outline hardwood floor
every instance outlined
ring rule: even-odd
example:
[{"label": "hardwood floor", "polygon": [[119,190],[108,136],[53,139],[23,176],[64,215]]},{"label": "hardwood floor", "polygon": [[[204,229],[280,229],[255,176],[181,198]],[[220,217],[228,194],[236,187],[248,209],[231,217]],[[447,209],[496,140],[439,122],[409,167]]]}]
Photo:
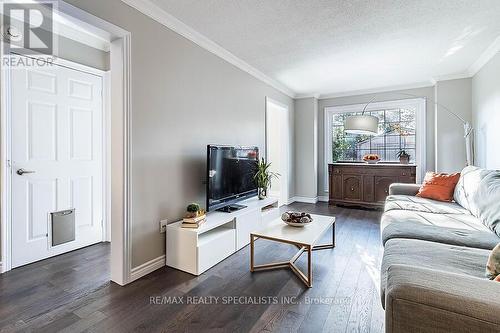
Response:
[{"label": "hardwood floor", "polygon": [[[379,266],[382,252],[379,231],[380,212],[334,207],[321,203],[314,205],[297,203],[283,208],[336,216],[336,249],[315,251],[313,255],[313,288],[309,289],[288,269],[250,273],[248,246],[198,277],[165,267],[125,287],[121,287],[109,282],[109,245],[103,243],[25,266],[0,275],[0,332],[28,331],[45,332],[126,332],[130,331],[159,332],[257,332],[265,331],[280,332],[384,332],[384,316],[378,293]],[[291,246],[258,239],[256,243],[256,264],[290,258],[297,250]],[[215,301],[218,296],[216,304],[195,304],[194,300]],[[153,304],[176,300],[185,304]],[[305,258],[301,258],[298,265],[304,270]],[[332,234],[326,233],[325,243]]]}]

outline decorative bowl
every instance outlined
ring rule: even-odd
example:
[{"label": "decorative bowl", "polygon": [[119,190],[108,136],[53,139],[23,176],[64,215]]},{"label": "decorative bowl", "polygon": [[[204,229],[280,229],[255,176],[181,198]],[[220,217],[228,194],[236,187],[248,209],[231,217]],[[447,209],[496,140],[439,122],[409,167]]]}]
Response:
[{"label": "decorative bowl", "polygon": [[293,227],[303,227],[309,224],[313,221],[312,217],[308,214],[303,212],[286,212],[282,214],[281,219],[287,224]]},{"label": "decorative bowl", "polygon": [[369,164],[375,164],[379,162],[381,160],[379,155],[375,154],[368,154],[363,157],[363,161]]}]

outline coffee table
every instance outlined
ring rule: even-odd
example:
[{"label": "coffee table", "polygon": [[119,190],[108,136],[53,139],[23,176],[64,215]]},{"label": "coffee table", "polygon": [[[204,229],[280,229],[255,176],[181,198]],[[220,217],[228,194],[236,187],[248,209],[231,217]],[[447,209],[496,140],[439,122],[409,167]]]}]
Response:
[{"label": "coffee table", "polygon": [[[335,217],[311,214],[313,222],[303,227],[293,227],[286,224],[279,218],[271,222],[269,226],[263,229],[256,231],[250,233],[250,272],[274,269],[285,268],[291,269],[302,281],[308,287],[312,287],[312,251],[335,248]],[[296,246],[299,250],[289,261],[270,263],[269,264],[255,265],[254,260],[254,256],[255,240],[260,238],[288,244]],[[305,251],[308,255],[307,264],[307,275],[302,272],[295,264],[295,263]],[[332,229],[332,243],[323,245],[315,245],[327,231],[331,227]]]}]

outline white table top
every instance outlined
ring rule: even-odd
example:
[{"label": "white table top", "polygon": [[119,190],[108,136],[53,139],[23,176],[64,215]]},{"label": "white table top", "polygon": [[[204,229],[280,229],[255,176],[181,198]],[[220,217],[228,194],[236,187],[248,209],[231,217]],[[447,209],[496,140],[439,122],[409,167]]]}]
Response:
[{"label": "white table top", "polygon": [[311,214],[313,222],[303,227],[295,227],[287,225],[279,218],[271,222],[270,225],[260,230],[252,232],[251,234],[258,237],[271,238],[280,241],[296,243],[313,246],[335,222],[335,217]]}]

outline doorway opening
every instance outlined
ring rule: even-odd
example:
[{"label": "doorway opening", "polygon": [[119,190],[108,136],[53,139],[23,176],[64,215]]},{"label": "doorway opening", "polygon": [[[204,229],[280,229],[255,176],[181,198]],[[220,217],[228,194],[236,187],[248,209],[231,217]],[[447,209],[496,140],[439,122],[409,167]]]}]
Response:
[{"label": "doorway opening", "polygon": [[269,194],[274,197],[278,198],[279,205],[285,205],[289,203],[290,165],[291,161],[290,154],[290,118],[288,106],[266,97],[266,160],[271,163],[270,170],[279,174],[278,178],[272,180],[271,186]]},{"label": "doorway opening", "polygon": [[[2,43],[2,58],[38,58],[34,67],[14,67],[22,62],[9,61],[1,63],[1,92],[0,145],[1,193],[0,240],[1,250],[0,273],[37,261],[101,242],[110,241],[110,279],[123,286],[131,280],[130,246],[129,191],[130,46],[130,33],[67,3],[61,1],[52,13],[55,26],[51,32],[58,41],[58,47],[50,64],[39,59],[47,59],[47,55],[8,52]],[[89,65],[89,56],[99,57],[103,50],[105,60],[97,59],[97,66]],[[2,27],[3,32],[10,27]]]}]

